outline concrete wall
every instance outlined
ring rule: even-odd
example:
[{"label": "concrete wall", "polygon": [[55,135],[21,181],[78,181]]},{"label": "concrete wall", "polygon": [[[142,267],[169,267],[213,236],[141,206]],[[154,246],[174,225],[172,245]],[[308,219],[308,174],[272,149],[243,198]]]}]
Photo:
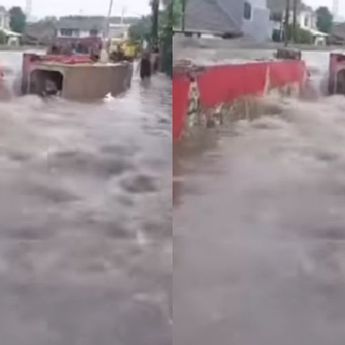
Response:
[{"label": "concrete wall", "polygon": [[[119,64],[113,64],[103,65],[99,64],[91,65],[59,65],[37,64],[31,71],[31,76],[34,76],[33,71],[37,70],[52,71],[56,71],[61,73],[63,77],[63,88],[61,96],[67,99],[85,101],[90,101],[104,98],[109,92],[112,96],[116,96],[126,91],[130,86],[133,73],[133,66],[129,63],[123,63]],[[26,93],[25,88],[29,86],[23,82],[23,92]],[[36,92],[32,89],[28,92],[34,93]],[[29,78],[29,85],[31,84]]]},{"label": "concrete wall", "polygon": [[64,79],[62,97],[69,99],[80,100],[90,100],[103,98],[110,93],[114,96],[116,96],[125,91],[130,87],[131,77],[132,79],[133,68],[131,64],[115,64],[117,65],[97,66],[91,66],[85,65],[66,67],[64,69]]}]

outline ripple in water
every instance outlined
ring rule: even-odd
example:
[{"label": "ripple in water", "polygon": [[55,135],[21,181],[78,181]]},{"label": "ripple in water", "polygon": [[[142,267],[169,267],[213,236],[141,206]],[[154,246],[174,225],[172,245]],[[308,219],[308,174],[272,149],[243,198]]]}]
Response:
[{"label": "ripple in water", "polygon": [[[140,85],[139,80],[134,80],[132,89],[120,98],[94,104],[79,104],[61,100],[43,101],[35,97],[16,98],[0,104],[0,203],[0,292],[1,342],[5,345],[89,344],[164,345],[171,344],[170,306],[171,256],[171,213],[171,89],[169,80],[159,76],[149,85]],[[136,300],[138,295],[148,296],[145,300]]]},{"label": "ripple in water", "polygon": [[179,201],[174,210],[174,234],[176,238],[174,249],[176,260],[174,268],[175,289],[174,293],[175,343],[181,345],[200,344],[234,345],[303,344],[309,345],[341,344],[345,336],[344,325],[345,241],[345,98],[337,96],[309,101],[287,100],[283,102],[278,97],[266,100],[270,106],[269,114],[250,122],[242,121],[207,140],[206,151],[193,157],[189,155],[181,158],[176,172],[180,181],[177,192]]}]

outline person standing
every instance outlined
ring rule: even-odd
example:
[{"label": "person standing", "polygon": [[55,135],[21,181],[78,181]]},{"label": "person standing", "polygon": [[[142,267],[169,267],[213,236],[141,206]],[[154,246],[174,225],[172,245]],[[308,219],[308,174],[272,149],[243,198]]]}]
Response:
[{"label": "person standing", "polygon": [[140,76],[142,80],[146,79],[151,77],[152,73],[152,67],[151,58],[151,54],[147,51],[143,53],[140,63]]}]

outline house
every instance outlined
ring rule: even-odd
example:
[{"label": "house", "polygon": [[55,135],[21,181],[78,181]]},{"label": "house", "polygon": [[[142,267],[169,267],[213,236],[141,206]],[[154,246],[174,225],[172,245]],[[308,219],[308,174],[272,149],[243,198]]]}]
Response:
[{"label": "house", "polygon": [[0,29],[5,30],[10,30],[10,16],[8,12],[7,12],[5,8],[6,7],[0,6]]},{"label": "house", "polygon": [[267,7],[266,0],[252,0],[248,1],[244,1],[243,4],[244,10],[244,14],[242,22],[243,31],[245,35],[255,38],[258,41],[267,41],[271,39],[272,33],[272,26],[270,20],[270,11]]},{"label": "house", "polygon": [[48,46],[52,44],[56,36],[56,21],[47,19],[46,19],[33,23],[28,23],[26,26],[25,31],[23,35],[23,40],[24,44],[44,45]]},{"label": "house", "polygon": [[130,24],[120,23],[119,24],[115,23],[110,23],[109,28],[109,36],[110,38],[123,39],[125,40],[128,39],[129,35]]},{"label": "house", "polygon": [[56,37],[59,39],[74,39],[91,38],[89,37],[95,38],[99,37],[102,38],[104,33],[105,29],[106,22],[104,17],[72,16],[66,17],[61,17],[57,24],[56,29]]},{"label": "house", "polygon": [[[302,6],[298,12],[297,15],[297,23],[300,27],[300,28],[311,31],[311,32],[316,30],[317,32],[317,16],[313,9],[311,7],[307,6]],[[293,17],[293,12],[290,15],[291,21]]]},{"label": "house", "polygon": [[185,31],[189,33],[222,35],[230,37],[243,36],[249,37],[257,41],[265,41],[269,39],[271,35],[271,24],[269,19],[270,13],[266,5],[266,0],[188,0],[186,5],[185,22]]},{"label": "house", "polygon": [[14,45],[19,45],[20,43],[20,39],[22,35],[18,33],[11,30],[10,25],[10,15],[8,11],[2,6],[0,6],[0,30],[3,32],[5,40],[2,42],[3,44]]},{"label": "house", "polygon": [[[271,13],[270,19],[274,24],[275,29],[279,29],[283,30],[285,20],[286,8],[286,0],[267,0],[267,5]],[[298,2],[297,7],[297,15],[296,19],[299,26],[304,29],[316,29],[316,16],[311,7],[305,5],[301,2]],[[291,7],[289,15],[289,23],[292,24],[293,22],[293,15],[292,2]]]},{"label": "house", "polygon": [[100,39],[108,35],[110,37],[119,37],[117,36],[127,37],[130,25],[138,21],[138,18],[126,18],[114,17],[110,18],[109,27],[109,32],[107,29],[107,21],[105,17],[101,16],[68,16],[66,17],[61,17],[56,26],[56,35],[58,39],[75,39],[96,38]]},{"label": "house", "polygon": [[[317,16],[315,12],[312,7],[306,5],[302,2],[298,2],[297,7],[297,12],[296,21],[298,26],[302,29],[308,31],[312,34],[315,45],[320,43],[325,44],[328,35],[322,32],[317,29]],[[286,0],[267,0],[267,5],[271,12],[271,21],[273,25],[273,36],[283,38],[284,27],[286,8]],[[289,24],[292,24],[294,15],[292,7],[289,14]]]},{"label": "house", "polygon": [[341,23],[338,23],[333,25],[332,31],[329,39],[331,44],[338,45],[345,45],[345,22]]}]

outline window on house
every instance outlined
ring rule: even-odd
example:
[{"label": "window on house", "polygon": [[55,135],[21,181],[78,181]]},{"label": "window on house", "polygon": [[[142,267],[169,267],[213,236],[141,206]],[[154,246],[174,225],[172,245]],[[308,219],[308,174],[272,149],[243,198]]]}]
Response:
[{"label": "window on house", "polygon": [[245,1],[244,6],[244,18],[248,20],[250,20],[252,16],[252,8],[251,4],[247,1]]},{"label": "window on house", "polygon": [[73,35],[73,30],[71,29],[62,29],[60,30],[61,36],[68,37],[72,37]]},{"label": "window on house", "polygon": [[80,30],[78,29],[60,29],[60,35],[63,37],[80,37]]},{"label": "window on house", "polygon": [[283,21],[283,13],[281,12],[271,12],[270,15],[270,20],[275,22],[279,22],[279,23]]},{"label": "window on house", "polygon": [[305,16],[304,21],[304,25],[305,27],[309,27],[309,20],[308,16]]},{"label": "window on house", "polygon": [[91,37],[97,37],[98,35],[98,30],[96,29],[91,29],[89,33]]}]

